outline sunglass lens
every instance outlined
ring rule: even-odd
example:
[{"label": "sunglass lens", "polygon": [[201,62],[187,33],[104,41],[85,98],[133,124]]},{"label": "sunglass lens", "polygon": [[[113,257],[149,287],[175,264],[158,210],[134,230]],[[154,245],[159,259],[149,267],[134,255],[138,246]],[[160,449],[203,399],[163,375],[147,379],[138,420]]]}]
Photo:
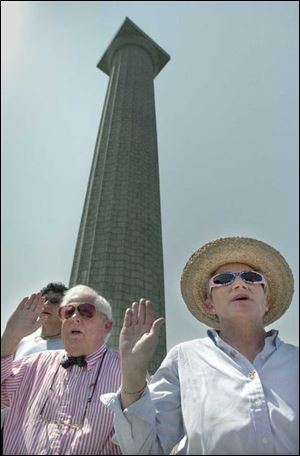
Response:
[{"label": "sunglass lens", "polygon": [[241,274],[242,279],[246,281],[246,282],[255,283],[259,282],[258,283],[262,281],[262,277],[259,273],[252,271],[246,271]]},{"label": "sunglass lens", "polygon": [[228,284],[233,281],[234,277],[234,275],[230,273],[224,273],[216,276],[213,280],[214,284],[219,285],[223,285]]},{"label": "sunglass lens", "polygon": [[95,312],[95,306],[91,304],[80,304],[78,307],[78,311],[81,317],[86,318],[91,318],[94,316]]},{"label": "sunglass lens", "polygon": [[71,305],[67,305],[69,306],[64,306],[59,308],[58,312],[61,319],[67,319],[71,318],[75,311],[75,307]]}]

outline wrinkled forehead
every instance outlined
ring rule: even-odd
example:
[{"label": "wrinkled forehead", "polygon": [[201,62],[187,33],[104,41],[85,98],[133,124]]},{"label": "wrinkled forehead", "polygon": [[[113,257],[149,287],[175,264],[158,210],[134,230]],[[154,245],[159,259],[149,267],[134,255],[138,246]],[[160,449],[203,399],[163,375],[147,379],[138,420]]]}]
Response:
[{"label": "wrinkled forehead", "polygon": [[236,272],[249,271],[254,269],[250,266],[246,264],[242,263],[229,263],[219,267],[211,276],[211,277],[216,274],[220,273],[231,272]]}]

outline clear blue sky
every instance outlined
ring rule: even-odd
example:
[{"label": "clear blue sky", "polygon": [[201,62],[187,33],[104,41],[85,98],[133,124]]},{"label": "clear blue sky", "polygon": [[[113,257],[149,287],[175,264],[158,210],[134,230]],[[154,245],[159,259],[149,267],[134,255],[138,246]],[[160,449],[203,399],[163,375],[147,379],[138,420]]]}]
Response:
[{"label": "clear blue sky", "polygon": [[[53,280],[68,283],[98,127],[109,78],[95,67],[126,15],[171,55],[171,60],[155,80],[155,90],[159,156],[165,277],[166,317],[168,348],[179,342],[206,335],[206,328],[189,313],[182,299],[179,286],[182,269],[189,256],[204,243],[219,237],[237,235],[254,237],[272,245],[283,254],[293,270],[298,291],[298,87],[299,47],[298,2],[246,2],[121,2],[25,1],[1,3],[2,19],[2,330],[12,311],[22,298]],[[272,325],[286,341],[298,344],[298,307],[299,295],[297,291],[289,310],[281,320]]]}]

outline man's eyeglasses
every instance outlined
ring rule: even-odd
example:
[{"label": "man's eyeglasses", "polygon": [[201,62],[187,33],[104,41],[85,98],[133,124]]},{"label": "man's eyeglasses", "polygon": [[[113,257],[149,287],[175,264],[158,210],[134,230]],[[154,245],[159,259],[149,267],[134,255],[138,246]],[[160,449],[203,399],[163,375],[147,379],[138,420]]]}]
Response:
[{"label": "man's eyeglasses", "polygon": [[83,319],[88,319],[92,318],[95,314],[96,313],[96,309],[95,305],[87,303],[82,303],[84,304],[74,305],[66,305],[59,308],[58,311],[59,317],[63,320],[65,320],[71,318],[74,314],[76,311]]},{"label": "man's eyeglasses", "polygon": [[47,298],[47,296],[43,296],[45,297],[45,302],[48,302],[52,304],[60,304],[60,303],[62,299],[63,298]]},{"label": "man's eyeglasses", "polygon": [[260,284],[266,287],[266,280],[262,274],[255,271],[244,271],[240,272],[233,272],[219,273],[213,276],[209,281],[209,292],[212,288],[217,287],[227,286],[233,283],[238,276],[245,282],[249,284]]}]

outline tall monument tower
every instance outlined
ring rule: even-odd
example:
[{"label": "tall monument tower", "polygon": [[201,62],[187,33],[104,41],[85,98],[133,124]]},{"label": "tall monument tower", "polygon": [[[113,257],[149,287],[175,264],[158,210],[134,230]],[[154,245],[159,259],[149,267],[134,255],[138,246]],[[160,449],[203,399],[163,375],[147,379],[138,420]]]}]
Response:
[{"label": "tall monument tower", "polygon": [[[89,285],[111,302],[113,311],[114,327],[109,341],[110,347],[117,348],[119,335],[125,310],[135,301],[142,297],[153,301],[156,316],[164,316],[164,287],[161,218],[157,142],[153,80],[171,57],[130,20],[127,17],[99,62],[97,66],[110,77],[96,144],[75,252],[70,281],[70,287],[80,283]],[[161,330],[160,341],[150,368],[152,372],[158,367],[166,352],[165,332]]]}]

